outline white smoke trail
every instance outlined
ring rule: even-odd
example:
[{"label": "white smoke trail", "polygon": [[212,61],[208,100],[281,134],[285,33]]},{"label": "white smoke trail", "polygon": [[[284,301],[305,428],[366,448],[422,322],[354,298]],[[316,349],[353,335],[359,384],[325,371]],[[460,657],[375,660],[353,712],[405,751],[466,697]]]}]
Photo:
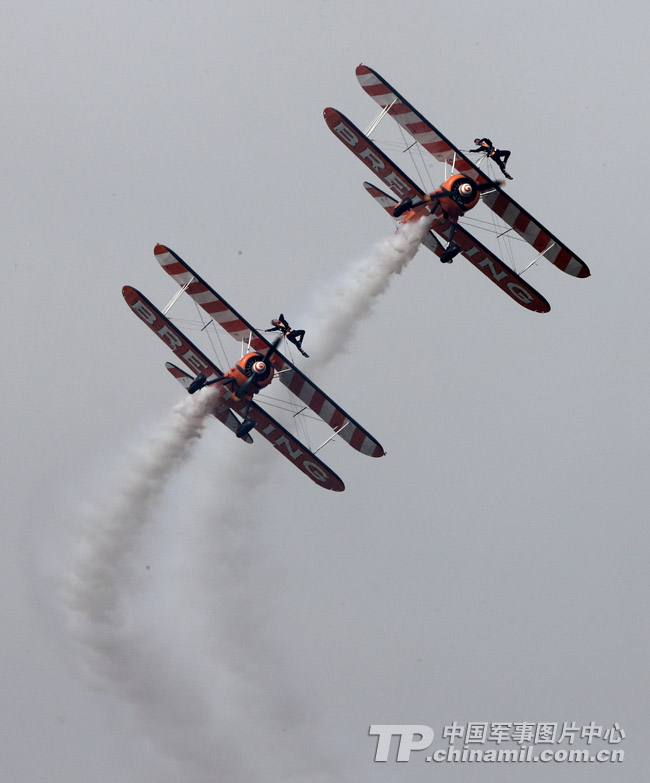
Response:
[{"label": "white smoke trail", "polygon": [[[226,688],[219,693],[220,715],[215,723],[222,741],[240,751],[239,763],[230,767],[230,783],[245,783],[258,778],[273,783],[290,779],[300,783],[328,783],[333,779],[344,780],[333,753],[324,751],[317,736],[318,716],[313,714],[302,693],[297,692],[285,662],[286,652],[278,644],[274,620],[273,599],[281,594],[282,577],[267,556],[269,540],[273,535],[264,484],[268,476],[268,449],[243,446],[229,441],[218,445],[208,471],[194,477],[196,528],[196,539],[190,547],[196,581],[190,599],[202,617],[211,619],[203,628],[202,643],[217,667],[229,674]],[[204,769],[206,783],[220,774],[221,765],[213,762]],[[214,474],[219,476],[219,504],[215,509]]]},{"label": "white smoke trail", "polygon": [[[211,783],[217,778],[242,783],[263,775],[268,781],[284,779],[287,765],[296,781],[320,781],[344,777],[331,757],[320,749],[314,728],[316,721],[292,687],[268,632],[266,585],[257,568],[263,556],[255,530],[261,522],[255,501],[265,476],[266,453],[229,441],[219,460],[193,466],[192,482],[202,486],[203,507],[197,509],[187,554],[196,567],[196,580],[189,595],[179,596],[178,615],[191,606],[196,608],[203,638],[192,645],[190,659],[169,653],[170,643],[161,629],[135,617],[131,605],[138,594],[134,557],[167,479],[192,455],[192,444],[200,437],[212,392],[206,389],[198,396],[185,398],[159,436],[133,456],[110,501],[88,508],[83,517],[84,532],[76,557],[65,578],[64,595],[70,630],[84,652],[83,659],[98,683],[116,693],[131,706],[154,739],[181,768],[184,781]],[[374,300],[385,292],[393,275],[400,274],[416,253],[430,223],[421,219],[376,245],[367,256],[344,272],[329,291],[320,292],[308,318],[313,363],[324,365],[345,347],[354,334],[357,324],[371,313]],[[240,738],[250,736],[251,722],[256,726],[254,754],[249,753]]]},{"label": "white smoke trail", "polygon": [[431,225],[432,218],[423,218],[414,223],[410,222],[402,225],[397,232],[375,245],[367,255],[340,274],[331,286],[318,293],[306,317],[310,338],[309,351],[314,364],[325,365],[337,354],[343,351],[353,336],[359,323],[370,314],[375,300],[386,291],[393,276],[401,273],[416,254]]},{"label": "white smoke trail", "polygon": [[[260,503],[259,452],[239,449],[218,466],[219,483],[230,490],[221,494],[218,514],[214,513],[213,488],[205,493],[205,511],[199,514],[205,532],[195,553],[198,575],[212,588],[201,592],[206,616],[219,618],[214,629],[228,629],[226,634],[217,632],[211,641],[216,657],[237,679],[232,683],[231,718],[239,717],[239,736],[245,736],[251,717],[256,727],[257,765],[255,776],[269,780],[330,781],[348,779],[333,753],[323,750],[318,737],[318,716],[311,713],[303,698],[292,690],[290,676],[284,670],[281,656],[273,645],[267,616],[269,601],[265,594],[267,583],[255,568],[264,557],[256,530],[264,518],[264,503]],[[393,275],[400,274],[415,255],[430,226],[430,218],[404,227],[378,244],[360,261],[341,274],[330,290],[320,292],[306,320],[312,322],[309,334],[319,336],[309,345],[313,363],[323,366],[339,353],[352,337],[358,323],[371,313],[374,300],[386,291]],[[246,774],[233,778],[238,783],[247,781]],[[248,765],[255,769],[255,758]]]},{"label": "white smoke trail", "polygon": [[[260,574],[258,565],[265,560],[258,529],[266,521],[255,500],[266,478],[268,453],[230,439],[218,445],[210,460],[193,462],[191,476],[177,472],[195,453],[193,447],[202,432],[213,391],[208,389],[178,404],[156,438],[134,451],[108,499],[86,506],[79,521],[83,534],[64,576],[63,594],[68,630],[80,650],[86,672],[95,685],[123,703],[154,742],[178,768],[168,779],[177,781],[179,772],[186,783],[213,783],[216,779],[244,783],[262,776],[269,781],[284,780],[287,767],[295,772],[294,780],[321,783],[331,779],[336,767],[320,749],[306,727],[308,710],[292,689],[280,655],[272,643],[267,608],[268,575]],[[143,542],[150,538],[146,528],[154,520],[158,497],[174,473],[177,490],[190,481],[193,500],[173,548],[183,551],[191,565],[190,573],[165,608],[169,630],[142,611],[142,586],[136,577]],[[160,768],[143,779],[161,783]],[[254,738],[255,752],[249,752],[242,738]]]},{"label": "white smoke trail", "polygon": [[[184,669],[161,653],[159,640],[147,638],[146,624],[136,619],[132,604],[137,588],[134,578],[134,557],[157,498],[171,474],[190,458],[193,445],[201,435],[215,391],[207,389],[195,397],[188,396],[177,406],[157,437],[133,453],[110,497],[87,506],[80,515],[82,533],[74,559],[64,575],[62,594],[70,633],[82,651],[82,659],[97,686],[123,698],[156,734],[156,738],[187,771],[204,768],[212,759],[212,737],[205,734],[212,721],[209,705],[205,703],[202,689],[183,673]],[[225,748],[222,757],[224,768],[228,768],[228,754]]]}]

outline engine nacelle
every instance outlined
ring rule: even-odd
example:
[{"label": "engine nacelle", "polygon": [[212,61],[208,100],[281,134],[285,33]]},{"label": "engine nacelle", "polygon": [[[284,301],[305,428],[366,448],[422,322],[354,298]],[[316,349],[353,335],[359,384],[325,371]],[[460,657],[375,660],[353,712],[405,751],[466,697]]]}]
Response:
[{"label": "engine nacelle", "polygon": [[454,174],[432,193],[433,197],[439,199],[441,208],[450,218],[457,219],[479,202],[480,192],[476,182],[468,176],[461,174]]},{"label": "engine nacelle", "polygon": [[[246,396],[254,394],[271,383],[275,370],[270,360],[265,360],[263,355],[257,352],[252,352],[247,354],[234,365],[225,377],[233,378],[239,388],[245,386]],[[239,397],[237,388],[233,393],[235,397]]]}]

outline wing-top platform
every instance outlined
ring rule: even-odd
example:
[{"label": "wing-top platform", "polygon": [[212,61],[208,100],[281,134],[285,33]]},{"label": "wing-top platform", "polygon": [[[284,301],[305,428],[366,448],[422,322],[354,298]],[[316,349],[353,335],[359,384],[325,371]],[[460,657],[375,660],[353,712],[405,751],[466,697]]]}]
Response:
[{"label": "wing-top platform", "polygon": [[[231,335],[235,340],[250,343],[251,349],[264,353],[272,344],[255,329],[171,249],[159,243],[154,249],[155,257],[164,269],[208,315]],[[276,349],[272,361],[282,383],[335,431],[339,437],[361,453],[374,457],[382,457],[385,453],[383,447],[361,426]]]},{"label": "wing-top platform", "polygon": [[[421,114],[377,72],[361,63],[356,70],[357,79],[365,92],[392,117],[419,143],[438,160],[451,166],[459,172],[471,177],[480,183],[490,181],[482,171]],[[569,275],[581,278],[591,276],[588,266],[526,210],[500,188],[496,186],[494,191],[483,195],[482,201],[519,235],[552,264]]]}]

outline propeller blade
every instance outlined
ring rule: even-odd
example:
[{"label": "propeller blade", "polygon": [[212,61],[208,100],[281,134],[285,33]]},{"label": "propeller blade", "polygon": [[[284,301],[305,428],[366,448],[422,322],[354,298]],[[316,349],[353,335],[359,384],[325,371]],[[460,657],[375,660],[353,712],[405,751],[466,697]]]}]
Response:
[{"label": "propeller blade", "polygon": [[501,186],[505,185],[505,180],[497,180],[495,181],[489,181],[484,183],[476,184],[476,187],[479,192],[493,188],[496,186]]},{"label": "propeller blade", "polygon": [[267,350],[263,358],[263,362],[270,362],[270,360],[273,355],[277,350],[278,346],[282,339],[282,336],[278,336]]},{"label": "propeller blade", "polygon": [[266,372],[269,367],[272,369],[271,359],[282,339],[282,336],[278,336],[269,347],[261,359],[262,363],[264,364],[264,368],[261,372],[257,373],[253,371],[250,377],[241,385],[240,385],[237,393],[239,397],[244,396],[248,391],[250,387],[256,383],[257,379],[262,376],[266,378]]}]

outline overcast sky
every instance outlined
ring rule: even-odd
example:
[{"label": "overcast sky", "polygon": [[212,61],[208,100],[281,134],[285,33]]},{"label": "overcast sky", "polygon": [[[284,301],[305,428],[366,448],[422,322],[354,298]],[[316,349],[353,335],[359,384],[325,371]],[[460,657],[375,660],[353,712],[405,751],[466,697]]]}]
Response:
[{"label": "overcast sky", "polygon": [[[2,779],[21,783],[231,781],[633,781],[643,778],[648,721],[648,303],[648,7],[646,2],[434,3],[429,1],[195,2],[119,0],[98,6],[71,0],[48,4],[25,0],[2,14],[3,269],[2,564]],[[462,149],[484,134],[511,151],[509,193],[588,263],[593,277],[578,281],[548,264],[537,264],[526,277],[552,304],[548,315],[520,308],[461,258],[445,266],[423,248],[375,305],[341,353],[325,367],[314,357],[314,379],[381,442],[388,455],[375,461],[337,441],[318,453],[347,484],[344,494],[324,492],[261,441],[246,447],[212,419],[171,475],[137,493],[152,446],[174,432],[172,411],[185,395],[162,366],[172,356],[123,304],[121,286],[134,285],[162,308],[177,289],[152,256],[156,241],[172,247],[257,327],[283,312],[298,327],[327,287],[393,231],[389,220],[362,190],[369,173],[328,130],[321,111],[333,105],[363,129],[377,113],[353,73],[360,61],[375,69]],[[443,748],[442,728],[454,722],[618,723],[626,733],[623,764],[426,764],[418,753],[406,764],[376,763],[369,724],[427,724]]]}]

